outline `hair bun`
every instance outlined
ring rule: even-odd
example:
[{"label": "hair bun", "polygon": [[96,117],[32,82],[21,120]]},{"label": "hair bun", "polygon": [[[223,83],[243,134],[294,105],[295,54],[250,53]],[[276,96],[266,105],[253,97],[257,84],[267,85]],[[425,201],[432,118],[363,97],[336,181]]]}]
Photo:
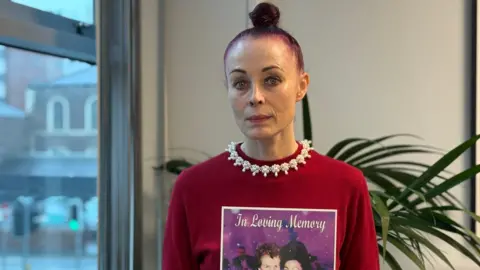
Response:
[{"label": "hair bun", "polygon": [[257,5],[253,10],[253,11],[249,13],[249,17],[251,20],[254,27],[277,27],[280,17],[280,12],[278,7],[271,3],[266,2],[262,2]]}]

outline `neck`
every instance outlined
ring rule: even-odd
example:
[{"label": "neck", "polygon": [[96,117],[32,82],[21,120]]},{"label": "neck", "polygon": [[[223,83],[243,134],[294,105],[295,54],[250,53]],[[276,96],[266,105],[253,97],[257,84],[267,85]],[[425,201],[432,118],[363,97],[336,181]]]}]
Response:
[{"label": "neck", "polygon": [[293,154],[297,149],[298,145],[295,139],[293,129],[293,124],[291,127],[284,131],[276,135],[271,138],[259,140],[254,140],[246,138],[244,142],[241,147],[245,154],[252,158],[267,161],[271,161],[281,159]]}]

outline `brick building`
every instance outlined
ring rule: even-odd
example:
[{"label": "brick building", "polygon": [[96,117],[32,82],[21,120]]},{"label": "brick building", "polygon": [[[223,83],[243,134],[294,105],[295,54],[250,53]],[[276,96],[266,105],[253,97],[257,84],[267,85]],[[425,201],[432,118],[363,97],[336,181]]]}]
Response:
[{"label": "brick building", "polygon": [[32,196],[39,199],[51,196],[79,197],[87,200],[96,194],[97,159],[97,110],[96,67],[85,66],[67,76],[63,76],[65,60],[14,49],[5,49],[3,55],[3,63],[7,66],[3,70],[2,82],[5,89],[3,100],[0,100],[0,201],[10,201],[19,196]]}]

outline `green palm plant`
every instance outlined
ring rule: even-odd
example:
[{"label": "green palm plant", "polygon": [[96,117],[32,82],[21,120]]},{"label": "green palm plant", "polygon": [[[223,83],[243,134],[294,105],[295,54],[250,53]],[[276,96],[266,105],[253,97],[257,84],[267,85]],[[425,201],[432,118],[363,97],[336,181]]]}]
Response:
[{"label": "green palm plant", "polygon": [[[333,146],[325,155],[344,162],[356,167],[362,171],[368,182],[374,186],[370,192],[380,254],[392,270],[404,270],[400,264],[391,252],[390,246],[395,247],[421,269],[426,269],[427,264],[431,261],[428,255],[432,254],[446,263],[451,269],[455,268],[444,253],[432,242],[431,237],[441,240],[457,250],[475,263],[480,267],[480,238],[472,231],[451,218],[448,213],[456,211],[464,213],[480,223],[480,217],[468,210],[451,192],[452,188],[473,178],[480,170],[480,166],[477,165],[457,174],[447,171],[448,167],[461,156],[475,145],[480,136],[473,137],[446,153],[430,146],[419,144],[405,144],[391,143],[394,139],[404,137],[416,137],[408,134],[395,134],[378,138],[372,140],[363,138],[349,138],[341,141]],[[177,174],[195,163],[182,159],[173,159],[163,164],[158,168]],[[302,100],[303,110],[303,123],[304,135],[306,139],[312,140],[312,126],[308,101],[308,96]],[[439,155],[439,160],[432,164],[428,164],[412,161],[412,155]],[[465,243],[461,243],[453,238],[452,234],[461,237]]]},{"label": "green palm plant", "polygon": [[[478,134],[446,153],[427,145],[415,144],[387,144],[394,139],[405,136],[416,137],[408,134],[396,134],[371,140],[363,138],[348,138],[334,145],[325,155],[345,162],[362,170],[368,182],[374,185],[376,189],[370,191],[379,248],[382,257],[392,270],[402,270],[403,268],[388,249],[388,244],[394,246],[411,260],[420,269],[426,269],[427,262],[431,262],[428,257],[428,250],[447,264],[451,269],[455,268],[444,253],[430,241],[432,236],[445,242],[480,266],[480,238],[473,232],[449,217],[449,212],[457,211],[467,214],[476,221],[480,222],[480,217],[468,210],[451,192],[454,187],[466,181],[474,178],[476,174],[480,172],[480,166],[476,165],[458,174],[448,173],[447,168],[462,155],[471,149],[480,138]],[[304,134],[307,139],[312,140],[312,124],[309,107],[308,95],[302,101],[303,124]],[[416,154],[442,155],[433,165],[412,161],[411,155]],[[465,241],[467,247],[450,236],[452,234],[461,236]]]},{"label": "green palm plant", "polygon": [[[370,192],[377,234],[379,242],[379,249],[385,261],[394,270],[403,269],[388,249],[389,245],[394,246],[404,254],[421,269],[425,269],[429,260],[427,250],[442,260],[453,269],[455,269],[444,253],[432,243],[431,236],[444,241],[480,266],[480,239],[469,229],[449,217],[449,212],[460,211],[480,222],[480,217],[471,212],[450,192],[452,188],[474,177],[480,170],[480,166],[475,166],[457,174],[450,173],[445,169],[466,151],[471,148],[480,137],[476,136],[468,140],[452,150],[444,154],[432,165],[412,161],[410,157],[402,160],[401,156],[411,154],[440,154],[439,150],[423,145],[399,144],[387,144],[388,140],[407,135],[400,134],[387,136],[372,140],[357,138],[347,139],[338,143],[328,151],[326,155],[350,164],[362,170],[368,182],[376,186]],[[466,246],[448,235],[452,233],[460,236],[465,240]]]}]

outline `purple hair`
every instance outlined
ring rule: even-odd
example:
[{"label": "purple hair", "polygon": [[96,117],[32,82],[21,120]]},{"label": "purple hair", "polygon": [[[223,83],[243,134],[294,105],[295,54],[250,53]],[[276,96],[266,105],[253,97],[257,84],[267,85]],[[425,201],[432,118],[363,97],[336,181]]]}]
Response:
[{"label": "purple hair", "polygon": [[297,64],[300,71],[304,71],[304,65],[303,54],[300,46],[296,39],[286,31],[277,26],[280,18],[280,12],[277,6],[266,2],[262,2],[255,7],[253,11],[248,14],[252,22],[253,27],[244,30],[238,34],[231,40],[226,49],[224,55],[224,63],[230,50],[238,41],[248,37],[256,38],[263,37],[275,37],[284,41],[289,47],[294,54],[297,60]]}]

